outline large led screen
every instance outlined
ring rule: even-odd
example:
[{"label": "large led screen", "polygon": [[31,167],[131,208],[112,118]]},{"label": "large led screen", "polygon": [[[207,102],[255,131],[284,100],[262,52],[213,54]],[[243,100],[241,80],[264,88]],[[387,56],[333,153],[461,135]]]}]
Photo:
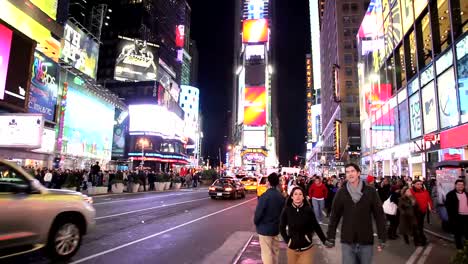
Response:
[{"label": "large led screen", "polygon": [[421,136],[422,132],[421,113],[421,106],[419,96],[420,95],[416,93],[416,94],[410,97],[409,101],[410,121],[410,128],[411,138],[413,139],[417,137]]},{"label": "large led screen", "polygon": [[246,87],[245,90],[244,113],[244,125],[249,126],[262,126],[266,124],[266,90],[264,86],[258,87]]},{"label": "large led screen", "polygon": [[265,84],[266,72],[265,73],[266,68],[264,64],[257,64],[255,65],[245,65],[245,84],[248,86],[256,86],[263,85]]},{"label": "large led screen", "polygon": [[268,20],[264,19],[258,19],[254,20],[244,20],[243,23],[243,43],[264,43],[268,41]]},{"label": "large led screen", "polygon": [[64,33],[64,37],[61,44],[62,49],[61,51],[60,58],[67,63],[71,64],[74,68],[79,70],[87,75],[92,78],[96,79],[98,61],[99,53],[99,44],[95,41],[78,27],[68,21],[65,26]]},{"label": "large led screen", "polygon": [[55,20],[57,15],[57,8],[58,0],[30,0],[31,2],[50,17]]},{"label": "large led screen", "polygon": [[56,107],[58,88],[58,68],[56,64],[48,58],[37,52],[35,52],[33,65],[28,107],[30,113],[38,113],[43,114],[46,120],[50,121],[54,121]]},{"label": "large led screen", "polygon": [[441,129],[456,126],[458,123],[457,96],[455,84],[455,79],[453,67],[444,73],[437,78],[438,85],[439,105],[439,109],[440,121]]},{"label": "large led screen", "polygon": [[120,80],[127,81],[125,80],[139,81],[156,80],[158,71],[157,67],[158,63],[157,49],[157,45],[150,43],[145,42],[147,41],[136,39],[130,39],[126,38],[121,40],[117,48],[118,53],[116,61],[114,76],[115,80]]},{"label": "large led screen", "polygon": [[248,148],[257,148],[264,147],[266,142],[266,135],[265,130],[256,131],[244,130],[244,142],[243,146],[247,147]]},{"label": "large led screen", "polygon": [[366,110],[368,114],[371,114],[370,110],[374,110],[380,107],[384,104],[390,99],[392,90],[392,85],[383,83],[384,84],[373,83],[375,84],[370,85],[370,87],[371,91],[366,91],[365,94],[366,106]]},{"label": "large led screen", "polygon": [[4,95],[7,75],[8,71],[8,67],[10,54],[11,44],[13,34],[12,30],[1,24],[0,25],[0,100],[4,100]]},{"label": "large led screen", "polygon": [[407,33],[409,29],[413,26],[414,22],[413,5],[413,0],[400,0],[401,5],[403,25],[403,35]]},{"label": "large led screen", "polygon": [[399,119],[398,117],[399,125],[399,137],[400,143],[404,143],[409,141],[410,137],[409,128],[409,118],[408,105],[406,100],[405,100],[398,106],[399,112]]},{"label": "large led screen", "polygon": [[160,136],[169,139],[183,138],[184,128],[184,122],[174,113],[169,111],[163,106],[152,104],[140,104],[138,105],[130,105],[129,108],[130,121],[129,128],[130,135],[149,135]]},{"label": "large led screen", "polygon": [[0,18],[30,38],[34,40],[38,43],[36,49],[55,61],[58,61],[60,50],[60,43],[54,38],[49,30],[25,13],[19,9],[14,5],[7,0],[0,0]]},{"label": "large led screen", "polygon": [[437,115],[436,102],[435,93],[434,80],[428,84],[422,89],[422,104],[423,114],[424,132],[425,134],[433,132],[437,130]]},{"label": "large led screen", "polygon": [[64,119],[63,138],[63,152],[70,155],[101,159],[110,160],[111,156],[114,124],[114,106],[95,96],[88,91],[74,87],[74,84],[69,84],[66,102],[66,110]]},{"label": "large led screen", "polygon": [[361,54],[364,55],[369,52],[372,52],[373,50],[382,49],[384,48],[383,31],[383,27],[382,6],[380,0],[371,0],[362,22],[359,28],[358,36],[362,44],[362,49]]},{"label": "large led screen", "polygon": [[39,148],[41,145],[44,126],[44,121],[42,115],[32,114],[6,114],[4,115],[0,115],[0,147],[7,147],[30,148]]},{"label": "large led screen", "polygon": [[456,48],[457,65],[458,67],[457,71],[458,77],[459,100],[460,104],[461,115],[461,119],[463,123],[468,122],[468,34],[463,39],[457,43]]},{"label": "large led screen", "polygon": [[125,153],[125,136],[127,135],[128,127],[128,112],[116,108],[115,113],[115,117],[113,134],[112,151],[112,157],[115,158],[123,158]]},{"label": "large led screen", "polygon": [[176,28],[176,40],[175,38],[176,47],[181,48],[185,47],[184,46],[185,34],[185,26],[183,25],[177,25]]}]

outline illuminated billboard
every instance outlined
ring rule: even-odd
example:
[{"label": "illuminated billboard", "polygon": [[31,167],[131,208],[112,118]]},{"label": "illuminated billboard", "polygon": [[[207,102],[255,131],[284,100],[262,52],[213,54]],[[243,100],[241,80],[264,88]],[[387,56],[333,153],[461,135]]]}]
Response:
[{"label": "illuminated billboard", "polygon": [[60,50],[60,42],[53,38],[51,32],[45,27],[25,13],[19,9],[13,4],[6,0],[0,0],[0,18],[30,38],[36,41],[37,43],[36,49],[55,61],[58,61]]},{"label": "illuminated billboard", "polygon": [[41,115],[33,114],[2,114],[0,117],[0,147],[7,147],[30,148],[37,148],[41,147],[42,138],[44,126],[44,120]]},{"label": "illuminated billboard", "polygon": [[113,134],[112,149],[112,157],[115,158],[123,158],[125,154],[125,136],[127,135],[128,127],[128,112],[116,108],[115,113],[115,117]]},{"label": "illuminated billboard", "polygon": [[129,108],[130,121],[129,128],[130,135],[149,135],[158,136],[169,139],[181,139],[184,135],[184,121],[174,113],[169,111],[165,107],[155,104],[139,104],[137,105],[130,105]]},{"label": "illuminated billboard", "polygon": [[264,85],[266,80],[266,68],[265,64],[254,64],[252,65],[245,65],[245,84],[248,86],[257,86]]},{"label": "illuminated billboard", "polygon": [[57,12],[57,8],[58,0],[30,0],[31,4],[32,3],[45,13],[51,18],[55,20],[56,20]]},{"label": "illuminated billboard", "polygon": [[98,61],[99,53],[99,44],[95,41],[88,35],[75,25],[69,22],[65,26],[64,33],[64,37],[61,43],[61,50],[60,59],[67,63],[71,65],[85,74],[94,79],[96,78]]},{"label": "illuminated billboard", "polygon": [[268,41],[268,20],[264,19],[257,19],[253,20],[247,20],[243,21],[243,43],[264,43]]},{"label": "illuminated billboard", "polygon": [[257,148],[264,147],[266,144],[266,135],[265,130],[252,130],[254,131],[249,130],[245,130],[244,132],[243,141],[243,146],[249,148]]},{"label": "illuminated billboard", "polygon": [[245,59],[249,61],[252,60],[261,60],[265,59],[265,46],[263,45],[247,45],[245,49]]},{"label": "illuminated billboard", "polygon": [[266,10],[265,8],[265,4],[268,4],[268,2],[264,0],[248,0],[247,2],[246,0],[247,10],[247,19],[261,19],[265,18],[265,14]]},{"label": "illuminated billboard", "polygon": [[158,60],[157,51],[158,45],[147,42],[143,40],[126,38],[122,37],[117,48],[118,52],[118,56],[116,62],[114,77],[116,80],[127,81],[125,80],[140,81],[157,80],[157,70]]},{"label": "illuminated billboard", "polygon": [[312,115],[313,96],[312,83],[312,59],[311,54],[306,54],[306,101],[307,107],[306,105],[307,117],[307,138],[308,142],[311,142],[313,138]]},{"label": "illuminated billboard", "polygon": [[8,68],[10,53],[13,31],[1,24],[0,25],[0,100],[4,100],[4,95],[7,75],[8,71]]},{"label": "illuminated billboard", "polygon": [[185,47],[184,46],[185,36],[185,26],[183,25],[177,25],[176,28],[176,40],[175,38],[176,47],[181,48]]},{"label": "illuminated billboard", "polygon": [[87,90],[79,88],[75,83],[69,83],[66,103],[66,110],[64,116],[63,141],[62,146],[62,152],[69,155],[108,160],[110,160],[111,156],[114,124],[114,106],[97,97]]},{"label": "illuminated billboard", "polygon": [[245,90],[244,115],[244,125],[249,126],[262,126],[266,124],[266,90],[264,86],[258,86],[254,87],[246,87]]},{"label": "illuminated billboard", "polygon": [[46,120],[54,122],[58,89],[57,81],[58,83],[58,68],[56,64],[38,52],[35,52],[32,70],[32,78],[30,88],[28,107],[30,113],[38,113],[43,114]]}]

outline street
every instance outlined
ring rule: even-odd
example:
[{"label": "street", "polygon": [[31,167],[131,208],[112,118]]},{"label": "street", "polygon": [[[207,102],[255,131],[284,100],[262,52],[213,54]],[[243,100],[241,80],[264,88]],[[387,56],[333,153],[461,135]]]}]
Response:
[{"label": "street", "polygon": [[[213,200],[208,197],[206,188],[201,189],[174,191],[159,193],[152,192],[146,193],[100,196],[94,198],[97,224],[95,229],[85,236],[80,250],[70,263],[221,263],[231,263],[239,256],[237,263],[246,264],[261,263],[258,241],[252,221],[257,199],[255,195],[249,194],[245,199],[233,200]],[[453,244],[429,235],[430,244],[425,248],[416,248],[412,245],[405,245],[402,239],[387,242],[387,246],[383,252],[375,252],[374,263],[404,263],[431,264],[448,263],[455,251]],[[318,240],[319,249],[315,258],[317,263],[341,263],[341,246],[338,239],[334,249],[324,249]],[[39,251],[31,254],[11,259],[7,263],[50,263]],[[281,263],[286,263],[285,246],[282,242]],[[322,228],[326,232],[328,225],[324,224]],[[250,244],[246,245],[253,234]]]}]

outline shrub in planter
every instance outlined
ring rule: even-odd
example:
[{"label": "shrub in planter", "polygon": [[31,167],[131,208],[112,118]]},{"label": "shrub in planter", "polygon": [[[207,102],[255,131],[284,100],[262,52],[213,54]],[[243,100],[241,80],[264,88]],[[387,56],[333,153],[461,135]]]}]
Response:
[{"label": "shrub in planter", "polygon": [[163,191],[165,186],[164,179],[163,175],[161,174],[157,174],[155,177],[155,185],[156,191]]},{"label": "shrub in planter", "polygon": [[180,177],[176,177],[175,179],[174,177],[173,184],[172,188],[177,190],[181,188],[182,182],[182,181]]},{"label": "shrub in planter", "polygon": [[458,250],[456,255],[452,258],[451,263],[452,264],[464,264],[468,263],[468,241],[465,241],[465,244],[463,249],[462,250]]},{"label": "shrub in planter", "polygon": [[124,182],[123,180],[115,179],[111,181],[112,191],[114,193],[123,193],[124,186]]}]

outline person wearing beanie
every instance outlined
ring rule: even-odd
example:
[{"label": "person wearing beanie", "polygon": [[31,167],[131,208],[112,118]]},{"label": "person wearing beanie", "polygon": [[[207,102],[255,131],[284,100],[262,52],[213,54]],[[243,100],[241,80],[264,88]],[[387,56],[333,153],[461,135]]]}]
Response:
[{"label": "person wearing beanie", "polygon": [[277,188],[279,181],[279,177],[277,173],[273,173],[268,176],[269,189],[259,198],[254,217],[254,222],[259,238],[261,253],[261,257],[264,264],[279,264],[279,242],[278,238],[279,232],[280,216],[284,206],[285,201],[283,196]]}]

